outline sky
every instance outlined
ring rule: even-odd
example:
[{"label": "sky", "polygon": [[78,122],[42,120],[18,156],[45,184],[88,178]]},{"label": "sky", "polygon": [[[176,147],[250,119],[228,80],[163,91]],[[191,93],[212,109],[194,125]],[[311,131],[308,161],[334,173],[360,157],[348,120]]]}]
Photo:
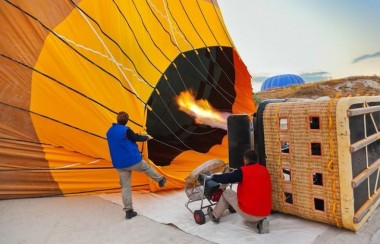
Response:
[{"label": "sky", "polygon": [[219,5],[226,25],[232,39],[239,53],[253,78],[253,87],[255,92],[260,90],[262,81],[271,76],[283,74],[295,74],[300,76],[307,82],[341,78],[358,75],[380,75],[380,0],[218,0]]}]

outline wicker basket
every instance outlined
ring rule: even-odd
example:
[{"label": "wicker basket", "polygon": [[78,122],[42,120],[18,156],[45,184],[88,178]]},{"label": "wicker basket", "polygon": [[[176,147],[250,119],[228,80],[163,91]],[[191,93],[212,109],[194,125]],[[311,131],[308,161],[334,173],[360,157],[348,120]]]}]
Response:
[{"label": "wicker basket", "polygon": [[266,161],[266,165],[271,175],[273,190],[273,210],[282,212],[356,231],[361,227],[380,203],[380,181],[379,177],[380,163],[380,96],[371,97],[350,97],[322,100],[268,103],[263,111],[263,121]]}]

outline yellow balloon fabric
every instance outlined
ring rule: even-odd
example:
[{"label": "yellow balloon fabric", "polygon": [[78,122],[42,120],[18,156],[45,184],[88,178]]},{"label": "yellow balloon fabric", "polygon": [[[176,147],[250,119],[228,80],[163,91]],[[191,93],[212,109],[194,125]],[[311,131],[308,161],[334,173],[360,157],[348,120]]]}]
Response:
[{"label": "yellow balloon fabric", "polygon": [[[91,194],[118,192],[120,187],[117,172],[112,168],[105,134],[116,118],[117,111],[127,111],[131,117],[128,126],[136,132],[146,131],[155,138],[139,145],[144,158],[160,172],[167,176],[168,182],[164,189],[183,188],[186,176],[196,167],[206,161],[216,158],[228,162],[227,131],[198,123],[195,118],[181,111],[176,104],[176,98],[182,91],[191,90],[197,99],[205,99],[218,111],[230,113],[252,113],[256,110],[253,100],[250,76],[238,54],[225,27],[220,9],[216,0],[195,0],[183,1],[173,0],[120,1],[83,0],[47,1],[7,0],[0,3],[0,63],[1,84],[0,102],[0,199],[48,196]],[[158,186],[143,174],[134,173],[132,179],[133,190],[159,190]]]}]

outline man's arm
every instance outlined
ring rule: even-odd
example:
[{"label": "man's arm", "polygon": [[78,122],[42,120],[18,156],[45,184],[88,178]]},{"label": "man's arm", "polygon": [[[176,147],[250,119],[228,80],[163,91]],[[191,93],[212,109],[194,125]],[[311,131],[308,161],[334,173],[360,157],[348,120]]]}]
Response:
[{"label": "man's arm", "polygon": [[213,175],[211,179],[212,180],[218,183],[226,184],[231,183],[236,183],[241,181],[243,176],[241,169],[238,169],[231,173],[219,174],[217,174]]},{"label": "man's arm", "polygon": [[130,129],[129,128],[126,132],[126,136],[129,140],[134,141],[146,141],[150,138],[147,136],[142,136],[135,133]]}]

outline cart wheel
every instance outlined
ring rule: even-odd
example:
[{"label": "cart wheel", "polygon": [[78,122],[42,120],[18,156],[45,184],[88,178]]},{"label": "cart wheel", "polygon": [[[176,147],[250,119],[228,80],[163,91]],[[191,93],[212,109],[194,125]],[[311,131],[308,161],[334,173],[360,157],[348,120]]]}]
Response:
[{"label": "cart wheel", "polygon": [[202,210],[195,210],[194,213],[194,218],[196,223],[200,225],[204,224],[206,222],[205,220],[205,216]]}]

